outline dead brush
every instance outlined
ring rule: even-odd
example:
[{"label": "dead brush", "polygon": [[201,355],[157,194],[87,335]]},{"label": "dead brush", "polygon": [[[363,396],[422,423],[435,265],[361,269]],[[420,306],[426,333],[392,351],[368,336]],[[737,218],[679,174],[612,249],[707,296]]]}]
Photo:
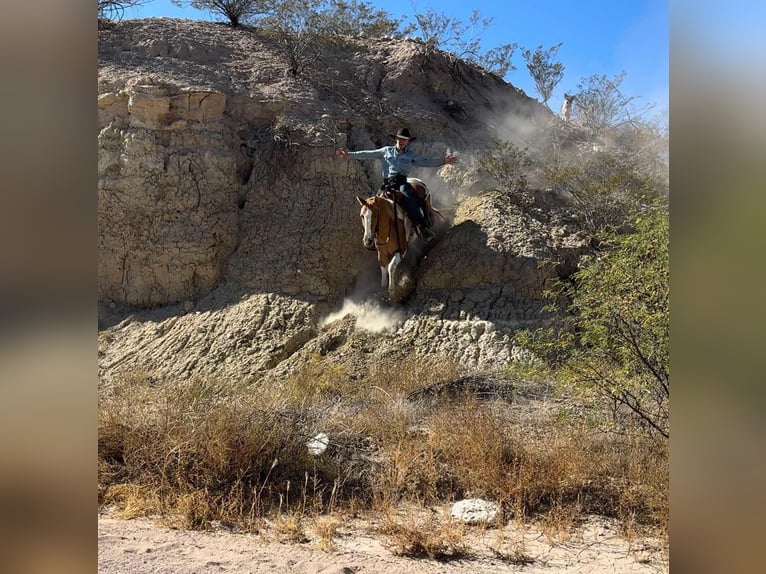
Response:
[{"label": "dead brush", "polygon": [[[437,377],[448,377],[453,367],[432,371],[413,363],[399,375],[389,371],[390,363],[371,365],[377,386],[349,379],[345,370],[318,359],[286,383],[257,389],[215,380],[195,380],[181,383],[135,378],[99,392],[99,501],[135,516],[153,514],[175,515],[189,528],[207,528],[213,520],[255,530],[276,512],[283,515],[318,516],[337,510],[390,509],[404,502],[438,504],[468,496],[489,497],[520,519],[547,520],[551,531],[563,530],[581,515],[598,514],[622,521],[626,533],[649,527],[667,533],[668,514],[668,449],[638,436],[605,434],[577,417],[558,418],[548,409],[539,417],[520,416],[505,403],[459,395],[429,406],[406,398],[411,389],[434,384]],[[320,457],[310,454],[306,442],[320,430],[330,436],[330,445]],[[530,432],[530,420],[545,432]],[[417,531],[434,531],[436,527],[418,526]],[[419,551],[428,553],[425,542]]]},{"label": "dead brush", "polygon": [[[133,485],[157,494],[162,512],[186,516],[189,527],[202,528],[211,520],[230,522],[253,522],[275,508],[288,483],[300,484],[311,475],[315,492],[331,494],[334,484],[344,484],[344,477],[335,475],[344,467],[319,461],[308,452],[305,444],[312,421],[303,419],[299,411],[285,409],[282,402],[262,402],[260,397],[246,389],[218,381],[192,381],[187,383],[158,385],[152,388],[125,389],[102,402],[100,411],[99,478],[103,490],[118,484]],[[199,492],[204,492],[207,509],[200,507]]]},{"label": "dead brush", "polygon": [[162,501],[154,490],[143,485],[118,483],[105,486],[102,498],[102,506],[114,506],[119,509],[117,515],[126,518],[133,518],[153,515],[158,514],[162,511]]},{"label": "dead brush", "polygon": [[193,491],[182,494],[175,502],[175,512],[169,521],[170,525],[184,528],[192,530],[201,530],[208,529],[213,521],[220,515],[215,503],[208,494],[202,491]]},{"label": "dead brush", "polygon": [[391,396],[400,394],[405,396],[423,387],[455,379],[459,376],[459,365],[452,357],[444,356],[434,356],[416,357],[408,355],[403,357],[397,357],[385,358],[370,364],[367,379],[370,388],[377,389]]},{"label": "dead brush", "polygon": [[655,452],[654,446],[638,439],[621,444],[614,436],[597,434],[591,429],[573,424],[556,425],[549,421],[549,431],[531,437],[504,409],[496,409],[473,398],[466,398],[455,403],[443,405],[422,419],[426,432],[409,434],[385,450],[379,486],[388,496],[388,501],[409,500],[432,503],[471,495],[490,498],[518,517],[541,520],[551,536],[565,536],[580,516],[593,513],[616,518],[627,525],[637,521],[665,529],[667,511],[667,455]]},{"label": "dead brush", "polygon": [[454,495],[462,497],[468,491],[474,496],[489,496],[503,502],[506,488],[508,465],[513,456],[507,436],[488,406],[470,397],[452,404],[448,404],[440,408],[427,420],[426,425],[430,430],[428,445],[445,470],[448,470],[454,486]]},{"label": "dead brush", "polygon": [[445,469],[441,466],[431,450],[423,440],[418,441],[413,436],[383,451],[383,460],[376,485],[376,494],[375,507],[382,509],[393,507],[403,500],[417,501],[423,503],[435,503],[442,499],[447,499],[454,489]]},{"label": "dead brush", "polygon": [[299,407],[307,406],[331,398],[347,399],[356,395],[360,390],[359,386],[350,378],[348,368],[344,365],[321,356],[315,352],[300,368],[287,378],[279,393],[288,405]]},{"label": "dead brush", "polygon": [[385,518],[380,528],[380,532],[389,537],[391,544],[391,549],[394,554],[416,558],[426,557],[441,561],[454,560],[468,557],[470,553],[470,546],[465,537],[467,528],[462,524],[451,520],[441,521],[433,518],[423,521],[418,521],[413,518],[407,523],[389,516]]},{"label": "dead brush", "polygon": [[508,542],[506,533],[502,530],[498,530],[494,541],[487,546],[494,556],[504,562],[516,566],[526,566],[534,563],[536,561],[527,554],[525,541],[522,533],[518,541]]},{"label": "dead brush", "polygon": [[297,513],[288,515],[278,515],[271,523],[271,527],[278,537],[281,542],[285,542],[304,543],[310,541],[305,530],[303,517]]},{"label": "dead brush", "polygon": [[558,500],[544,513],[539,521],[539,525],[542,532],[550,541],[567,541],[571,536],[578,517],[582,515],[582,509],[577,503],[565,504]]},{"label": "dead brush", "polygon": [[314,530],[317,536],[319,549],[327,552],[331,552],[336,550],[334,539],[337,533],[338,528],[341,524],[341,521],[338,517],[329,515],[330,516],[322,516],[314,518]]}]

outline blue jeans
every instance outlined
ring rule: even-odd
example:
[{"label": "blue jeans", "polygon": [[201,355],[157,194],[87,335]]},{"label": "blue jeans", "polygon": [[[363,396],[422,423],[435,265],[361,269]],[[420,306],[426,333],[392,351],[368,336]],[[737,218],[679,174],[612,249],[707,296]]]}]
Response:
[{"label": "blue jeans", "polygon": [[405,206],[416,225],[426,228],[428,227],[428,223],[422,211],[418,205],[415,195],[415,191],[410,184],[405,183],[400,186],[400,190],[403,196]]}]

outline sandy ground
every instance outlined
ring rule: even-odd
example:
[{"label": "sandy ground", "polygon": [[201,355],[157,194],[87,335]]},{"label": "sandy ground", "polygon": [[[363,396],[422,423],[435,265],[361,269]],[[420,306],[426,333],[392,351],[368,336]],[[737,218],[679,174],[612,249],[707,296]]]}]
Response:
[{"label": "sandy ground", "polygon": [[[317,538],[307,529],[307,542],[281,542],[273,535],[242,534],[225,531],[190,531],[171,529],[148,519],[122,519],[107,515],[99,517],[98,570],[102,574],[163,573],[167,574],[220,573],[260,574],[265,573],[327,574],[436,574],[522,572],[530,574],[581,573],[668,573],[667,557],[658,541],[648,539],[628,541],[618,536],[609,522],[599,518],[589,520],[565,540],[552,541],[544,534],[529,527],[510,524],[502,528],[471,528],[468,535],[472,549],[467,558],[445,562],[396,556],[392,551],[391,541],[384,536],[372,533],[362,524],[345,524],[337,530],[332,550],[321,550]],[[514,550],[526,559],[523,564],[512,560]]]}]

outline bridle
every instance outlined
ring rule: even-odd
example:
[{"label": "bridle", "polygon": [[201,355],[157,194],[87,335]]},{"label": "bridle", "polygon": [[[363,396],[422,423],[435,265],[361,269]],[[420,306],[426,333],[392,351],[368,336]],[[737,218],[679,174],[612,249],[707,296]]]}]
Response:
[{"label": "bridle", "polygon": [[[366,208],[369,209],[371,213],[371,219],[375,218],[374,226],[371,224],[374,247],[369,247],[370,250],[386,245],[391,241],[391,228],[394,227],[396,231],[397,240],[399,233],[396,217],[396,202],[393,202],[393,216],[389,222],[388,229],[388,235],[385,241],[381,242],[377,239],[380,234],[379,226],[381,217],[378,214],[378,210],[373,210],[368,203]],[[401,243],[399,243],[399,244],[401,248]]]}]

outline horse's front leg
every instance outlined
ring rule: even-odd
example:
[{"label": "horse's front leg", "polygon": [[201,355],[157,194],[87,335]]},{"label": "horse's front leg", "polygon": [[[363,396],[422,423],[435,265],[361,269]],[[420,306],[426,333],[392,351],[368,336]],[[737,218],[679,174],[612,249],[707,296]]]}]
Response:
[{"label": "horse's front leg", "polygon": [[401,254],[396,252],[388,265],[388,287],[389,293],[392,297],[395,293],[396,285],[396,272],[399,264],[401,260]]},{"label": "horse's front leg", "polygon": [[383,290],[387,289],[388,285],[389,274],[388,270],[386,266],[381,265],[379,268],[381,273],[381,289]]}]

